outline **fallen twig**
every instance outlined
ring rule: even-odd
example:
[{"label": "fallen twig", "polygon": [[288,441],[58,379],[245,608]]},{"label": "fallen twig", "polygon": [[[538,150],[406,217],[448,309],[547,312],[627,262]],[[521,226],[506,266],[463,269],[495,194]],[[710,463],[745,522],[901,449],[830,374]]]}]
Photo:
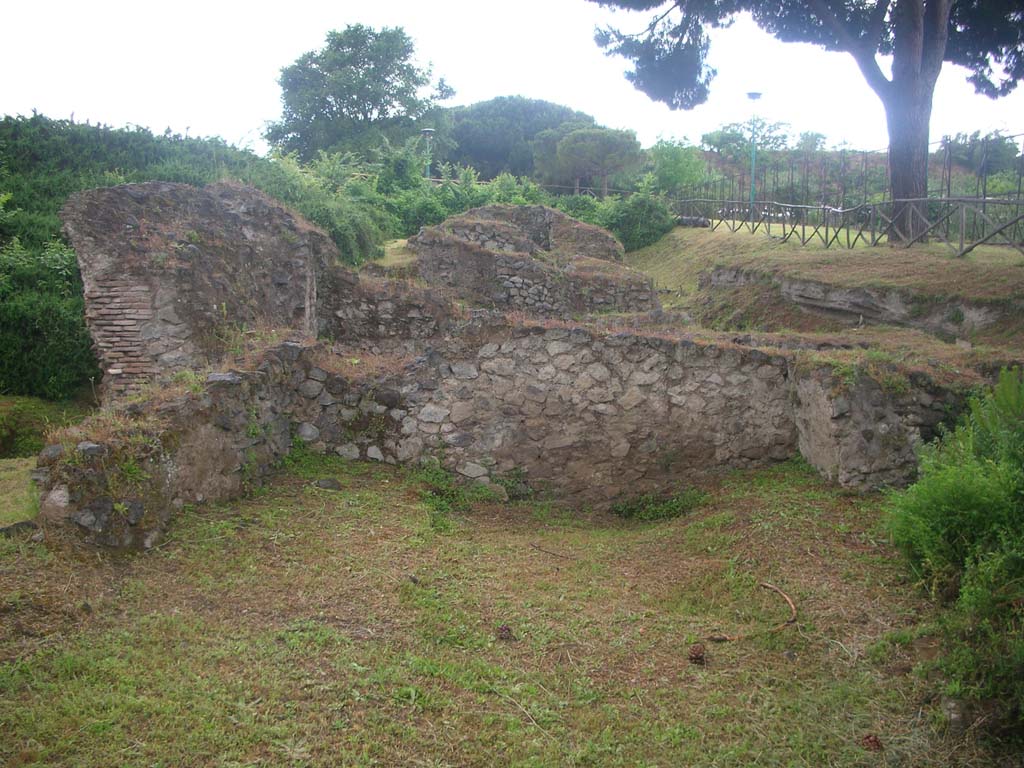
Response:
[{"label": "fallen twig", "polygon": [[492,685],[489,685],[490,690],[506,700],[512,703],[522,711],[533,725],[537,728],[546,736],[553,741],[558,741],[549,731],[539,724],[532,714],[518,701],[511,696],[500,691]]},{"label": "fallen twig", "polygon": [[[797,618],[797,610],[795,604],[791,598],[779,588],[774,585],[767,582],[760,582],[759,587],[775,592],[784,598],[790,609],[790,617],[785,621],[763,632],[764,634],[768,634],[780,631],[786,627],[795,623]],[[714,642],[729,642],[742,640],[761,633],[756,632],[733,636],[721,634],[719,635],[712,635],[708,638]]]},{"label": "fallen twig", "polygon": [[564,559],[574,561],[578,559],[578,558],[562,554],[549,550],[542,548],[536,544],[532,543],[529,546],[534,549],[547,554]]}]

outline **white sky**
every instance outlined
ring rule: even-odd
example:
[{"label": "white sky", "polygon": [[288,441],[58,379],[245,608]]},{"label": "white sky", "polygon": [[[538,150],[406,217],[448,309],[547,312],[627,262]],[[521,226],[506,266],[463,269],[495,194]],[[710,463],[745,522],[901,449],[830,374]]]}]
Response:
[{"label": "white sky", "polygon": [[[450,106],[515,94],[557,102],[591,114],[603,125],[634,130],[645,147],[661,137],[698,139],[723,124],[748,120],[752,110],[747,91],[763,91],[756,113],[768,120],[790,123],[792,134],[813,130],[827,135],[830,146],[845,143],[856,149],[883,149],[887,143],[883,109],[848,55],[825,52],[812,46],[778,43],[746,19],[712,36],[711,61],[718,71],[709,102],[690,112],[673,112],[638,92],[624,79],[625,61],[605,57],[593,42],[594,27],[609,22],[626,29],[641,29],[644,17],[614,13],[582,0],[332,0],[295,0],[273,3],[208,0],[60,2],[37,0],[5,6],[0,34],[0,114],[29,114],[34,109],[48,116],[122,126],[129,123],[196,135],[217,135],[234,144],[265,151],[260,135],[266,123],[280,117],[279,70],[305,52],[322,47],[327,31],[358,22],[375,27],[402,26],[416,43],[418,58],[457,89]],[[939,80],[932,120],[931,139],[958,132],[1001,130],[1008,134],[1024,133],[1024,87],[998,102],[974,94],[962,71],[947,66]]]}]

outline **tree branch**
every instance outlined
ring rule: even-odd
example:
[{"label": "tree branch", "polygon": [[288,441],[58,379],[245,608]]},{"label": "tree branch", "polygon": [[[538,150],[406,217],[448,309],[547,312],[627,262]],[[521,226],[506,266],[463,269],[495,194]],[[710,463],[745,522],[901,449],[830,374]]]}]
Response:
[{"label": "tree branch", "polygon": [[891,0],[880,0],[872,10],[869,20],[868,26],[861,40],[865,46],[871,45],[872,50],[876,50],[881,39],[888,11],[891,4]]},{"label": "tree branch", "polygon": [[924,49],[922,55],[922,73],[929,78],[931,82],[935,81],[943,64],[949,31],[949,19],[952,7],[952,0],[931,0],[928,4],[926,9],[924,43]]},{"label": "tree branch", "polygon": [[684,12],[683,5],[686,0],[676,0],[662,13],[653,19],[648,26],[647,31],[648,35],[653,33],[656,29],[658,24],[663,20],[674,10],[678,9],[682,12]]},{"label": "tree branch", "polygon": [[[880,0],[872,12],[871,25],[866,35],[858,39],[851,34],[825,0],[812,0],[811,4],[815,13],[833,32],[839,40],[840,48],[853,56],[868,84],[885,103],[888,99],[892,84],[881,71],[875,58],[875,54],[889,4],[889,0]],[[873,38],[869,37],[874,31],[877,24],[877,34]]]}]

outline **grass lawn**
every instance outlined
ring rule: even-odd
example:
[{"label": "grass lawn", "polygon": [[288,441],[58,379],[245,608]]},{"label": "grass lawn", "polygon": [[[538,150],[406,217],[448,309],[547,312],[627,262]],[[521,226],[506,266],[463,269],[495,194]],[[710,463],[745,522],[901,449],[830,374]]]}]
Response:
[{"label": "grass lawn", "polygon": [[[765,471],[729,474],[709,488],[709,501],[685,518],[644,525],[544,502],[478,503],[465,514],[427,509],[416,473],[381,466],[310,457],[263,491],[231,505],[186,510],[157,550],[129,557],[98,553],[50,532],[47,544],[0,538],[0,760],[11,766],[773,766],[982,765],[985,757],[976,745],[944,735],[934,682],[915,670],[924,641],[912,629],[930,617],[880,528],[880,498],[852,496],[825,485],[802,463],[790,462]],[[759,583],[768,581],[792,597],[798,621],[771,632],[790,615],[784,599]],[[325,476],[340,480],[342,491],[320,490],[309,481]],[[706,665],[690,663],[689,648],[706,643]],[[733,642],[711,643],[712,634],[744,635]]]},{"label": "grass lawn", "polygon": [[909,248],[866,247],[849,250],[839,248],[825,249],[819,245],[802,246],[795,242],[784,243],[761,232],[755,233],[678,227],[656,244],[626,255],[627,263],[653,276],[659,286],[686,295],[696,292],[698,274],[720,265],[735,266],[849,287],[876,287],[900,289],[930,297],[960,297],[984,302],[1024,298],[1024,256],[1014,249],[991,246],[980,247],[964,258],[955,258],[941,242]]},{"label": "grass lawn", "polygon": [[15,459],[0,459],[0,527],[7,526],[17,522],[33,518],[38,510],[36,492],[28,475],[35,466],[36,458],[17,458]]}]

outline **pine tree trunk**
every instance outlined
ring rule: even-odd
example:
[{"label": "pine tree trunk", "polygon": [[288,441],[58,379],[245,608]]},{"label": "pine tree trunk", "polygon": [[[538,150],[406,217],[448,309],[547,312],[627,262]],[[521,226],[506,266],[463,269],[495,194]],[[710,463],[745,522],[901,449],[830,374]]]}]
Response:
[{"label": "pine tree trunk", "polygon": [[813,4],[823,18],[829,20],[857,62],[868,83],[880,98],[886,111],[889,138],[890,190],[895,201],[917,200],[921,202],[894,203],[893,224],[888,232],[890,244],[907,243],[922,238],[928,227],[926,202],[920,200],[927,197],[928,143],[934,88],[942,65],[948,38],[950,14],[953,0],[898,0],[880,2],[874,7],[884,14],[891,8],[892,34],[892,78],[887,79],[875,60],[878,36],[882,35],[884,15],[874,17],[877,28],[863,40],[849,33],[824,1],[818,0]]},{"label": "pine tree trunk", "polygon": [[891,243],[906,243],[920,236],[928,228],[927,217],[928,207],[926,202],[919,202],[928,195],[927,185],[929,125],[932,106],[933,85],[919,81],[904,85],[885,102],[889,139],[889,158],[891,189],[893,201],[893,226],[888,236]]}]

